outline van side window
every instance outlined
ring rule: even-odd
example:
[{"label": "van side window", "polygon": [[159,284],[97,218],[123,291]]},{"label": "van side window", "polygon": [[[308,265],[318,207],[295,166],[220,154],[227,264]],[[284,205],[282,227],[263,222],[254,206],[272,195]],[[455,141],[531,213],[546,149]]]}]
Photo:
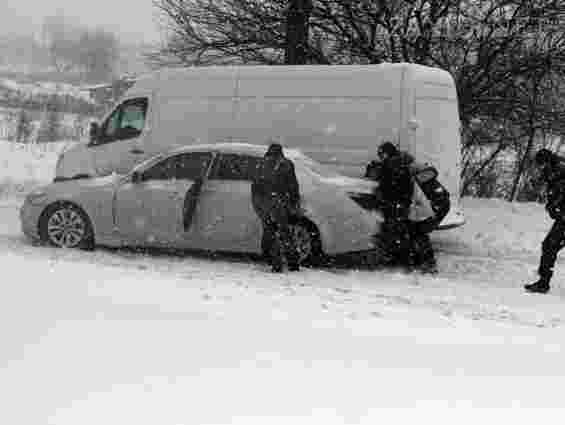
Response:
[{"label": "van side window", "polygon": [[227,180],[252,181],[257,167],[262,158],[247,155],[235,154],[221,154],[213,169],[209,178],[219,180]]},{"label": "van side window", "polygon": [[120,140],[128,140],[140,136],[145,126],[146,116],[148,105],[148,98],[136,98],[127,100],[115,109],[113,113],[108,118],[102,127],[101,136],[97,144],[105,144]]},{"label": "van side window", "polygon": [[195,180],[198,178],[203,177],[212,158],[211,152],[191,152],[170,157],[163,160],[154,165],[143,173],[142,180],[171,180],[175,179],[180,180]]}]

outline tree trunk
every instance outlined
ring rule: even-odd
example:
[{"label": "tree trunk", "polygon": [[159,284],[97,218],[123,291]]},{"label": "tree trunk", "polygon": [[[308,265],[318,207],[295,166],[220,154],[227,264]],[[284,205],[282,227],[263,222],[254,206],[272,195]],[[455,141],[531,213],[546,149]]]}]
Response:
[{"label": "tree trunk", "polygon": [[525,170],[525,165],[532,149],[535,138],[535,128],[533,128],[533,122],[528,139],[525,151],[519,161],[517,171],[514,177],[511,191],[509,197],[508,201],[514,201],[516,197],[518,190],[521,178]]},{"label": "tree trunk", "polygon": [[537,100],[539,84],[539,80],[534,80],[533,83],[531,93],[531,98],[529,102],[528,133],[529,133],[528,140],[525,151],[519,161],[517,170],[509,197],[508,201],[514,201],[518,191],[520,181],[525,169],[525,165],[532,149],[534,143],[536,130],[535,125]]},{"label": "tree trunk", "polygon": [[493,153],[491,153],[489,157],[480,165],[478,169],[474,171],[473,175],[465,179],[461,188],[460,193],[461,195],[465,194],[469,187],[482,173],[496,158],[500,152],[504,149],[504,145],[500,142],[499,145]]},{"label": "tree trunk", "polygon": [[307,64],[308,39],[308,25],[310,14],[312,10],[312,0],[289,0],[287,18],[285,56],[285,64]]}]

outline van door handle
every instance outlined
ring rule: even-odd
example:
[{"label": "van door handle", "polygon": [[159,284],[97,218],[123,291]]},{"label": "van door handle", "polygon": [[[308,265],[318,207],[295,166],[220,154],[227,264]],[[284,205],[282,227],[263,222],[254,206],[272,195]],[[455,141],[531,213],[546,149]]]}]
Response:
[{"label": "van door handle", "polygon": [[130,153],[135,154],[143,154],[145,153],[144,150],[142,150],[138,148],[132,148],[130,151]]}]

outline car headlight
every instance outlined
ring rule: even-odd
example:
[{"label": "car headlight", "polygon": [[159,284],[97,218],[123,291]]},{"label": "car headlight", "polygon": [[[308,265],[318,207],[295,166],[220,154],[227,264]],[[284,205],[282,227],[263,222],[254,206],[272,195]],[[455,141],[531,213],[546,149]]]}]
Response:
[{"label": "car headlight", "polygon": [[39,205],[44,203],[47,201],[48,197],[47,193],[43,191],[33,191],[35,192],[31,192],[27,197],[26,200],[33,205]]}]

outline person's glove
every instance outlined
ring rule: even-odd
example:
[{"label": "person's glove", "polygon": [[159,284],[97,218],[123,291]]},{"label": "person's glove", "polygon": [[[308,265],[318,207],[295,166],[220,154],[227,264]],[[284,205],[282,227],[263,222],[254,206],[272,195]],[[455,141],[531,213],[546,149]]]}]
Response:
[{"label": "person's glove", "polygon": [[548,206],[547,211],[551,219],[556,220],[560,219],[562,217],[562,213],[560,208],[552,206]]}]

